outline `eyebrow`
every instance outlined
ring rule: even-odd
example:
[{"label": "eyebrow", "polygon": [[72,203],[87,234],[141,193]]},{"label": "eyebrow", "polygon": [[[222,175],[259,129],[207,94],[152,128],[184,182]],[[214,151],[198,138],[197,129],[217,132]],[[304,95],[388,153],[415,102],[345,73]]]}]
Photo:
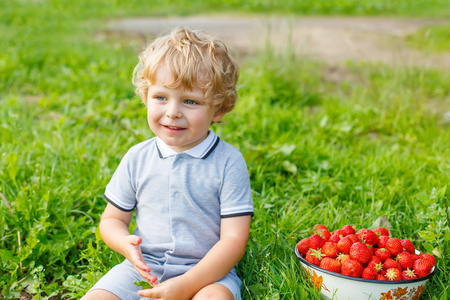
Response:
[{"label": "eyebrow", "polygon": [[[186,88],[184,89],[183,90],[183,94],[184,98],[188,98],[189,100],[204,101],[206,102],[205,95],[205,94],[202,89],[198,89],[202,91],[201,94],[190,90]],[[173,89],[159,84],[157,85],[150,85],[147,92],[151,92],[153,94],[160,94],[164,95],[169,93],[167,92]]]}]

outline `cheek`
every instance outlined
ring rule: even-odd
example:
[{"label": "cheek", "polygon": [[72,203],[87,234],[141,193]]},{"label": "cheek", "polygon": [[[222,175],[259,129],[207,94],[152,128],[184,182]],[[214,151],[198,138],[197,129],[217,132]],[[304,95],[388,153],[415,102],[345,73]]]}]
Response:
[{"label": "cheek", "polygon": [[154,110],[149,108],[147,111],[147,120],[149,124],[150,125],[155,122],[155,112]]},{"label": "cheek", "polygon": [[159,105],[154,105],[153,103],[149,103],[147,106],[147,119],[149,120],[157,118],[161,115],[161,108],[157,106]]}]

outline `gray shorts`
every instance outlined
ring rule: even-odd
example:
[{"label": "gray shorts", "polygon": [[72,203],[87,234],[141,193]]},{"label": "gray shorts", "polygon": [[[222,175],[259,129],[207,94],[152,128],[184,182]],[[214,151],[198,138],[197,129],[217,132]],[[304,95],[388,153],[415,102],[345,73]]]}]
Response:
[{"label": "gray shorts", "polygon": [[[124,260],[123,262],[115,266],[96,283],[90,290],[91,291],[95,289],[102,289],[111,292],[123,300],[138,300],[142,298],[137,293],[141,288],[135,285],[134,280],[139,281],[144,280],[134,267],[128,260]],[[228,288],[234,296],[236,300],[241,300],[241,279],[237,276],[235,268],[233,269],[221,280],[216,282]],[[151,263],[148,267],[152,268]]]}]

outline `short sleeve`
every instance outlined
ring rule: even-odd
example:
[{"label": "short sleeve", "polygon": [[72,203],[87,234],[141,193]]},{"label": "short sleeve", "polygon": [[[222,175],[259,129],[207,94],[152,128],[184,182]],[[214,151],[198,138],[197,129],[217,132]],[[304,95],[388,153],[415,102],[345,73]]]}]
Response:
[{"label": "short sleeve", "polygon": [[247,167],[244,159],[240,153],[227,163],[224,174],[223,183],[220,195],[221,217],[224,218],[246,215],[253,215],[254,213],[250,182]]},{"label": "short sleeve", "polygon": [[109,183],[107,184],[104,196],[107,201],[119,209],[123,211],[131,211],[135,208],[136,204],[136,193],[135,188],[133,185],[132,176],[133,178],[133,166],[130,151],[125,154],[125,155],[114,173]]}]

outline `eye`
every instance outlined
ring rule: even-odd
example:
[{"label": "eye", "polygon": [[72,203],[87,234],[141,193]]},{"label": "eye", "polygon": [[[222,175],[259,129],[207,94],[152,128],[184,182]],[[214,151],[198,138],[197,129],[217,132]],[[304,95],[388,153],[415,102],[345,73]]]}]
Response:
[{"label": "eye", "polygon": [[185,103],[189,105],[193,105],[198,104],[198,102],[193,100],[186,99],[185,102]]},{"label": "eye", "polygon": [[155,96],[154,98],[157,100],[162,101],[166,101],[166,98],[163,96]]}]

